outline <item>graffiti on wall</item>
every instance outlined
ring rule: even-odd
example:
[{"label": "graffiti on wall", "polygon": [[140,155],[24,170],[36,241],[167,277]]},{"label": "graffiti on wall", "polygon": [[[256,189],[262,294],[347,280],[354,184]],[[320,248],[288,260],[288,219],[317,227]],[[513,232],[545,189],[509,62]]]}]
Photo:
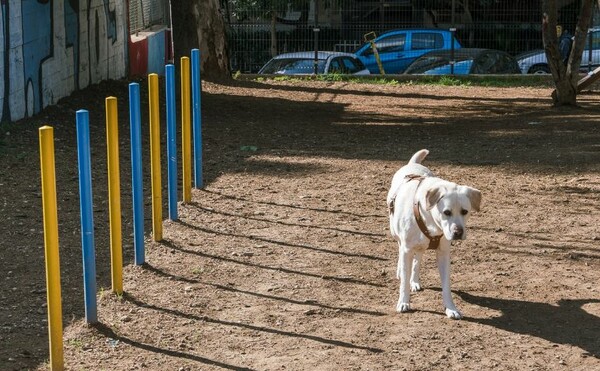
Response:
[{"label": "graffiti on wall", "polygon": [[4,78],[4,83],[0,85],[0,117],[2,121],[14,121],[37,113],[46,106],[54,104],[61,98],[77,90],[107,79],[117,79],[125,76],[127,63],[127,23],[124,1],[116,0],[0,0],[0,71]]}]

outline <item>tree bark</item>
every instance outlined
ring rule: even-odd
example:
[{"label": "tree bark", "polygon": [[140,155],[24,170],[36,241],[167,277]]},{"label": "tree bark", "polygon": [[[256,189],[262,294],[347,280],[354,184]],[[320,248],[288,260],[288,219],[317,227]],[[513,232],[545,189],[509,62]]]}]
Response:
[{"label": "tree bark", "polygon": [[556,88],[552,94],[553,102],[555,106],[562,106],[566,105],[575,106],[577,95],[577,85],[579,78],[579,71],[582,55],[585,45],[586,38],[591,19],[593,4],[594,0],[583,0],[581,6],[579,17],[574,36],[571,50],[566,66],[564,63],[560,54],[558,45],[557,24],[558,11],[557,0],[544,0],[542,4],[543,15],[542,26],[542,30],[543,42],[549,67],[551,71]]},{"label": "tree bark", "polygon": [[275,57],[278,53],[277,48],[277,35],[276,30],[277,16],[277,12],[274,8],[271,12],[271,25],[270,30],[271,36],[270,51],[271,57]]},{"label": "tree bark", "polygon": [[192,48],[200,48],[202,79],[217,80],[231,78],[226,38],[226,26],[220,8],[218,0],[171,0],[175,60],[177,61],[183,56],[189,56]]}]

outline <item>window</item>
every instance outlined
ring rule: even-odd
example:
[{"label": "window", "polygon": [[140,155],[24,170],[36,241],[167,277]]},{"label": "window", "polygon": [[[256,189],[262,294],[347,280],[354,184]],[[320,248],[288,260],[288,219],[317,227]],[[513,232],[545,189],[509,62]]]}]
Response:
[{"label": "window", "polygon": [[360,61],[352,59],[353,58],[348,57],[344,57],[343,60],[346,72],[352,74],[360,71],[364,68],[359,65]]},{"label": "window", "polygon": [[[592,49],[600,49],[600,32],[593,32],[591,33],[592,41]],[[587,40],[586,38],[586,43],[584,47],[585,49],[589,49],[589,34]]]},{"label": "window", "polygon": [[[272,59],[261,71],[261,73],[268,74],[312,74],[314,71],[314,59],[307,59],[287,58],[285,59]],[[318,60],[318,73],[324,73],[325,60]]]},{"label": "window", "polygon": [[[404,51],[406,38],[406,34],[404,32],[403,34],[393,35],[384,38],[380,40],[375,43],[377,49],[379,53],[392,52],[397,52]],[[363,55],[372,55],[373,53],[372,48],[368,48]]]},{"label": "window", "polygon": [[338,58],[334,58],[331,62],[329,68],[328,73],[336,73],[340,74],[341,73],[345,73],[343,67],[340,62],[340,59]]},{"label": "window", "polygon": [[435,49],[441,49],[444,45],[444,41],[442,35],[438,33],[413,33],[412,38],[412,50]]},{"label": "window", "polygon": [[404,51],[405,48],[406,34],[398,34],[400,35],[395,35],[382,39],[376,43],[377,48],[380,53],[389,52],[395,52]]}]

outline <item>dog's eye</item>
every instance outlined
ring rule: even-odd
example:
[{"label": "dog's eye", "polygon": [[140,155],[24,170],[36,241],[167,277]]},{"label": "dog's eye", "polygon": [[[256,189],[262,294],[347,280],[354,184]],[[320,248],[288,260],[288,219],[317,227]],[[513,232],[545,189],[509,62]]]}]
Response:
[{"label": "dog's eye", "polygon": [[461,213],[463,216],[468,214],[468,210],[463,209],[462,208]]},{"label": "dog's eye", "polygon": [[450,210],[445,210],[443,211],[444,215],[449,216],[453,215],[452,214]]}]

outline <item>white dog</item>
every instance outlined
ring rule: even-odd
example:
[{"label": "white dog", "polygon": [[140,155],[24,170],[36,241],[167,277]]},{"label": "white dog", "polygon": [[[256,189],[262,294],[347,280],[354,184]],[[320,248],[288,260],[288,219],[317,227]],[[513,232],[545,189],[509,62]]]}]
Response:
[{"label": "white dog", "polygon": [[466,239],[466,223],[471,211],[478,211],[480,207],[481,193],[477,189],[460,185],[435,177],[429,169],[420,164],[430,151],[423,149],[414,154],[407,165],[398,170],[394,176],[387,198],[387,202],[390,213],[390,233],[399,243],[399,258],[397,270],[397,276],[400,281],[400,293],[397,308],[398,313],[410,311],[410,291],[421,291],[419,275],[422,255],[427,248],[435,249],[441,281],[443,302],[447,317],[459,320],[462,316],[454,304],[450,288],[450,241]]}]

